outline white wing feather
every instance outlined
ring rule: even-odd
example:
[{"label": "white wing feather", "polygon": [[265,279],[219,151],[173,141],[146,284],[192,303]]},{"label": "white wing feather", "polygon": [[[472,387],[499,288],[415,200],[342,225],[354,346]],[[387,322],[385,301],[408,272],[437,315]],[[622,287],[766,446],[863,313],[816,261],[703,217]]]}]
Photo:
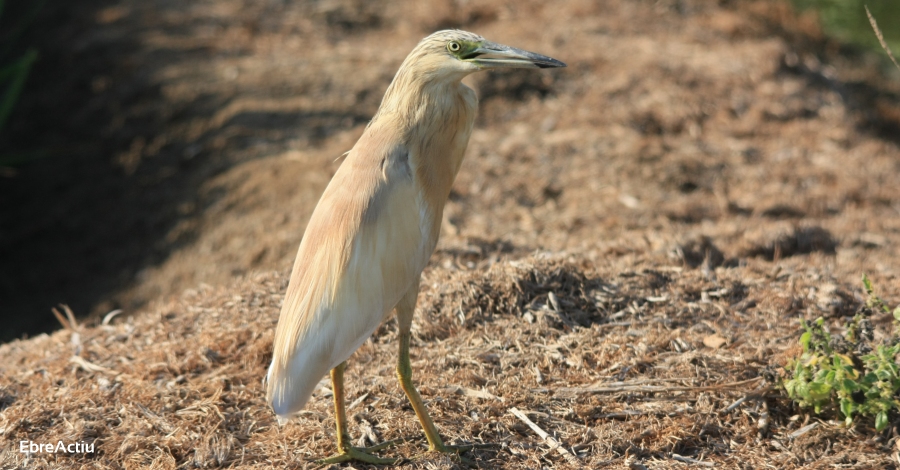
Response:
[{"label": "white wing feather", "polygon": [[[333,179],[316,209],[298,252],[297,264],[313,258],[326,260],[315,266],[296,266],[290,282],[310,283],[309,287],[301,285],[289,287],[289,298],[293,289],[303,301],[290,303],[286,299],[279,322],[272,364],[268,372],[269,401],[277,415],[286,417],[302,409],[322,377],[331,369],[349,358],[377,328],[412,285],[417,282],[431,252],[424,239],[432,237],[422,233],[422,217],[428,216],[417,197],[406,151],[394,149],[384,160],[378,172],[368,172],[377,180],[365,203],[365,209],[355,212],[361,220],[355,224],[320,227],[313,226],[335,220],[331,215],[319,213],[348,200],[339,197],[335,204],[324,203],[327,197],[335,197],[333,192],[358,190],[344,186],[349,178],[340,171],[349,162],[347,173],[355,170],[357,180],[363,173],[353,167],[352,154]],[[315,241],[308,237],[318,229],[340,239],[342,234],[334,232],[342,227],[358,228],[349,238],[349,255],[343,268],[335,261],[341,257],[321,253],[304,257],[304,250],[327,250],[344,249],[344,243],[324,241],[320,246],[309,246]],[[314,269],[326,279],[336,275],[335,282],[326,282],[326,288],[315,289],[315,280],[298,273],[298,269]],[[293,324],[293,334],[282,333],[282,329],[289,330]]]}]

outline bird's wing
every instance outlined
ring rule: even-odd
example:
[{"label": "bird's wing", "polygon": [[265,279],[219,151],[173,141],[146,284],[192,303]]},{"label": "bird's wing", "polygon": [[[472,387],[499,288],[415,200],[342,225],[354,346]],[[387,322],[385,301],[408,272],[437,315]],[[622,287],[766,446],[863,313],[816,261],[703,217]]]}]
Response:
[{"label": "bird's wing", "polygon": [[278,415],[285,416],[302,409],[323,374],[348,358],[372,333],[419,276],[430,254],[424,249],[423,234],[425,212],[416,191],[408,151],[397,139],[386,138],[371,124],[328,185],[309,222],[298,252],[276,332],[272,362],[268,377],[268,399]]}]

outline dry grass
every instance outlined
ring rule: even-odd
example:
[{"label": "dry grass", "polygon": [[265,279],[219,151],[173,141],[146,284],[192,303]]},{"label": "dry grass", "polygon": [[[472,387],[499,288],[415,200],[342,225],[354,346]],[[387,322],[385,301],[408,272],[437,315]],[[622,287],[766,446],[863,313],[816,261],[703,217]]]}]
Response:
[{"label": "dry grass", "polygon": [[[55,177],[39,175],[20,187],[69,204],[53,210],[23,205],[8,222],[14,242],[42,244],[39,249],[7,248],[16,279],[35,280],[34,289],[61,284],[69,300],[102,279],[120,278],[121,240],[143,260],[148,246],[161,247],[158,261],[125,270],[126,285],[78,311],[127,310],[106,324],[79,325],[62,314],[68,329],[0,346],[0,469],[312,468],[311,460],[334,452],[333,416],[327,382],[297,419],[280,428],[264,402],[262,384],[289,265],[308,217],[341,154],[354,143],[408,47],[437,27],[460,26],[491,38],[563,59],[570,68],[541,75],[486,74],[474,80],[483,101],[466,160],[447,206],[441,244],[423,282],[414,330],[413,375],[444,437],[452,443],[493,442],[501,447],[469,454],[483,468],[898,468],[897,419],[880,435],[864,422],[849,429],[794,408],[771,386],[780,366],[795,353],[799,320],[825,316],[834,328],[862,302],[860,275],[866,271],[891,305],[900,300],[900,222],[896,200],[900,87],[881,78],[863,58],[841,55],[808,18],[796,18],[783,2],[631,1],[513,2],[486,6],[472,2],[421,2],[412,10],[390,1],[363,8],[358,0],[269,3],[237,0],[191,3],[126,1],[89,23],[87,39],[58,42],[95,45],[121,68],[96,100],[114,111],[111,122],[126,122],[122,132],[96,115],[91,128],[114,130],[115,140],[86,133],[85,141],[111,141],[132,198],[75,199]],[[390,320],[353,357],[348,368],[351,434],[363,444],[422,434],[395,379],[396,327]],[[26,455],[15,451],[23,438],[37,442],[86,441],[96,444],[93,455]],[[79,238],[47,221],[66,213],[65,223],[90,227],[91,213],[74,214],[84,206],[126,231]],[[455,468],[453,459],[430,457],[404,463],[405,468]],[[42,305],[55,296],[22,288],[15,292],[20,305]],[[388,455],[414,457],[425,448],[420,439],[389,450]],[[135,30],[139,47],[120,57],[115,46]],[[46,174],[93,182],[90,177],[54,167]],[[150,222],[161,221],[161,234],[143,233]],[[203,281],[227,287],[206,287],[176,294]],[[143,199],[173,190],[175,199]],[[38,226],[59,239],[35,237]],[[136,211],[161,206],[174,214]],[[548,435],[543,438],[514,409]]]},{"label": "dry grass", "polygon": [[[851,429],[804,415],[766,386],[777,366],[795,349],[799,318],[823,315],[833,318],[861,301],[859,288],[842,284],[803,262],[784,263],[778,272],[765,260],[734,268],[690,269],[663,259],[623,260],[600,263],[576,256],[538,255],[514,260],[479,259],[472,269],[456,267],[463,258],[443,256],[445,266],[428,270],[414,329],[413,364],[416,382],[445,438],[451,442],[491,442],[502,447],[470,453],[482,468],[628,468],[682,468],[686,465],[714,465],[720,468],[890,468],[893,443],[864,425]],[[140,317],[115,318],[111,325],[81,326],[0,347],[0,373],[11,380],[0,388],[0,448],[14,448],[21,439],[39,442],[95,442],[94,455],[27,455],[8,450],[2,457],[2,468],[313,468],[310,460],[333,452],[332,412],[328,387],[319,390],[301,416],[280,428],[265,403],[261,380],[270,357],[272,334],[286,280],[271,272],[249,276],[225,288],[193,291]],[[394,378],[395,328],[391,320],[350,359],[348,393],[353,438],[363,444],[401,437],[419,437],[421,431]],[[567,459],[511,412],[515,407],[572,454]],[[402,468],[454,468],[459,466],[447,457],[426,458],[402,464]],[[421,439],[388,451],[389,455],[412,457],[424,449]],[[810,423],[820,423],[810,431],[789,437]]]}]

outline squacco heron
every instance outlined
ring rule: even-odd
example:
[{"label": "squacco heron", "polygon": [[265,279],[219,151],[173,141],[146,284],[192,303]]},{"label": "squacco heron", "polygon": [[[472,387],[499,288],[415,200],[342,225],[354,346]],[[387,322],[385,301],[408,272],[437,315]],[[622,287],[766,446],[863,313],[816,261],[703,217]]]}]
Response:
[{"label": "squacco heron", "polygon": [[410,332],[421,274],[436,246],[441,226],[443,210],[459,168],[475,121],[477,98],[475,92],[460,82],[462,78],[477,71],[502,68],[544,68],[565,67],[562,61],[491,42],[473,33],[451,30],[437,32],[423,39],[405,59],[383,97],[379,109],[326,188],[311,217],[299,247],[275,334],[273,357],[267,376],[267,400],[282,421],[305,406],[320,379],[330,370],[336,418],[338,454],[320,462],[333,463],[354,459],[372,463],[394,463],[393,459],[378,458],[370,453],[384,447],[363,449],[350,446],[343,392],[343,376],[347,359],[395,309],[399,332],[399,358],[396,369],[399,380],[424,430],[431,451],[458,453],[468,449],[444,444],[413,384],[409,354]]}]

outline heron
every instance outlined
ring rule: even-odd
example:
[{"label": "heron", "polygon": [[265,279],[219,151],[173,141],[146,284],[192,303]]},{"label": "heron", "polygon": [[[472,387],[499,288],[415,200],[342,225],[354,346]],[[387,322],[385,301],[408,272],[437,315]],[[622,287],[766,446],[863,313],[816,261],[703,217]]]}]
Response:
[{"label": "heron", "polygon": [[554,68],[566,65],[553,58],[485,40],[477,34],[459,30],[438,31],[421,40],[401,64],[375,114],[330,181],[313,212],[300,243],[275,332],[272,361],[267,374],[267,401],[282,423],[305,406],[321,378],[330,371],[336,422],[337,453],[319,463],[334,463],[352,460],[389,465],[397,460],[375,456],[384,444],[367,448],[350,446],[344,398],[344,373],[348,359],[392,312],[396,311],[400,352],[395,373],[421,424],[431,452],[460,454],[472,447],[445,445],[412,381],[412,370],[409,357],[410,333],[422,273],[438,242],[444,207],[459,169],[472,131],[478,102],[475,92],[460,80],[477,71],[508,68]]}]

